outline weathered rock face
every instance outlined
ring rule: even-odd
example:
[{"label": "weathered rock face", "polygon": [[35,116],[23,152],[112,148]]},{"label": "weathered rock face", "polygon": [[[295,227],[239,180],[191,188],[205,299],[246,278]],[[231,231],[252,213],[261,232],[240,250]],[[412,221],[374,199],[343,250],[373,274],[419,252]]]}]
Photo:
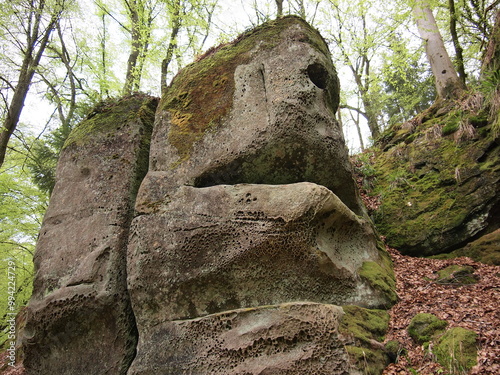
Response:
[{"label": "weathered rock face", "polygon": [[137,332],[126,286],[126,249],[129,227],[133,212],[134,198],[139,184],[147,169],[149,142],[157,102],[148,97],[133,97],[101,108],[99,113],[81,123],[71,134],[61,155],[57,172],[57,181],[41,230],[35,256],[36,277],[34,283],[34,293],[28,306],[27,323],[23,335],[25,358],[24,364],[29,374],[125,374],[133,358],[137,340]]},{"label": "weathered rock face", "polygon": [[392,271],[362,208],[354,183],[341,130],[333,116],[338,104],[338,82],[327,48],[319,34],[303,21],[295,17],[288,17],[259,28],[188,67],[177,76],[159,105],[151,145],[150,170],[141,185],[136,204],[137,216],[132,223],[128,253],[128,286],[139,333],[137,353],[128,375],[151,374],[340,374],[347,373],[346,353],[339,341],[337,329],[340,310],[332,304],[357,304],[371,308],[390,305],[395,299]]},{"label": "weathered rock face", "polygon": [[[360,307],[389,307],[395,300],[395,283],[388,256],[380,245],[357,194],[340,127],[332,116],[338,107],[339,83],[326,46],[319,34],[298,17],[285,17],[245,34],[236,41],[209,54],[179,74],[160,103],[148,97],[136,96],[102,106],[71,133],[60,159],[55,187],[35,255],[36,277],[23,340],[28,374],[126,374],[130,375],[340,374],[356,373],[348,362],[355,351],[357,336],[339,332],[339,325],[358,325],[352,315],[371,315]],[[358,305],[347,309],[351,324],[342,320],[342,304]],[[385,365],[385,354],[371,356],[379,367]],[[375,341],[384,333],[374,332]]]},{"label": "weathered rock face", "polygon": [[[343,314],[342,307],[324,304],[304,303],[281,304],[250,309],[231,310],[194,319],[170,321],[143,332],[148,337],[141,349],[145,353],[136,359],[130,373],[137,374],[238,374],[242,375],[255,374],[349,374],[349,364],[343,342],[338,333],[338,324]],[[168,350],[159,350],[156,346],[159,341]]]},{"label": "weathered rock face", "polygon": [[177,76],[160,104],[152,142],[150,172],[142,190],[147,196],[140,198],[146,205],[162,199],[172,189],[181,185],[203,187],[225,184],[249,183],[260,184],[286,184],[306,181],[325,186],[338,196],[355,213],[360,214],[364,211],[356,191],[341,128],[333,117],[339,103],[339,82],[326,45],[318,33],[294,17],[289,17],[254,30],[234,43],[224,47],[185,69]]},{"label": "weathered rock face", "polygon": [[[376,152],[374,168],[377,172],[373,192],[381,196],[381,208],[373,214],[380,233],[386,236],[389,244],[406,254],[421,256],[445,253],[461,248],[478,238],[493,232],[500,227],[500,144],[498,136],[493,130],[486,111],[477,108],[463,109],[451,103],[443,108],[435,108],[424,114],[419,125],[409,123],[392,127],[383,136],[378,145],[381,150]],[[479,98],[472,97],[462,107],[472,107]],[[477,260],[487,258],[477,253]]]}]

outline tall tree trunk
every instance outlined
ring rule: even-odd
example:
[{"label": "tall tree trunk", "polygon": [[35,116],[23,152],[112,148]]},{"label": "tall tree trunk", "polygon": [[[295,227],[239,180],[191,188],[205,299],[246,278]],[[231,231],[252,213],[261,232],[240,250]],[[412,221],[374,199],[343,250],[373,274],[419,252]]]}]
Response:
[{"label": "tall tree trunk", "polygon": [[137,79],[138,61],[141,49],[141,34],[137,4],[135,0],[131,0],[129,3],[127,0],[127,5],[129,9],[129,14],[131,22],[131,49],[127,63],[127,69],[125,81],[123,89],[123,94],[128,95],[132,93],[133,86],[138,86],[135,84]]},{"label": "tall tree trunk", "polygon": [[457,70],[459,75],[460,80],[461,80],[464,87],[466,86],[466,74],[464,64],[463,54],[463,50],[461,46],[458,38],[457,27],[457,15],[455,7],[455,0],[448,0],[449,9],[450,15],[450,32],[455,50]]},{"label": "tall tree trunk", "polygon": [[277,16],[278,18],[282,16],[283,14],[283,0],[275,0],[277,7]]},{"label": "tall tree trunk", "polygon": [[483,59],[481,70],[481,74],[483,77],[485,73],[490,72],[494,72],[500,70],[500,8],[496,14],[495,23],[489,39],[488,45]]},{"label": "tall tree trunk", "polygon": [[426,55],[431,66],[431,69],[434,76],[438,99],[446,99],[458,97],[464,88],[462,82],[459,78],[457,73],[445,48],[444,43],[429,5],[426,0],[416,0],[413,10],[414,15],[419,33],[425,44]]},{"label": "tall tree trunk", "polygon": [[161,78],[160,76],[161,84],[161,91],[162,95],[165,93],[168,87],[167,82],[168,68],[173,58],[174,53],[177,46],[177,36],[180,30],[181,24],[181,20],[180,13],[181,7],[180,0],[178,0],[174,6],[173,12],[171,16],[172,18],[172,26],[169,44],[165,57],[162,61],[161,68]]},{"label": "tall tree trunk", "polygon": [[41,1],[38,8],[31,10],[31,16],[35,16],[35,21],[31,30],[27,30],[27,36],[28,42],[24,54],[23,62],[19,74],[17,84],[15,88],[13,96],[8,108],[6,117],[0,130],[0,167],[3,165],[9,140],[16,128],[19,121],[32,80],[44,52],[49,42],[50,36],[56,25],[59,20],[60,12],[53,14],[49,23],[40,35],[41,22],[44,10],[45,2]]}]

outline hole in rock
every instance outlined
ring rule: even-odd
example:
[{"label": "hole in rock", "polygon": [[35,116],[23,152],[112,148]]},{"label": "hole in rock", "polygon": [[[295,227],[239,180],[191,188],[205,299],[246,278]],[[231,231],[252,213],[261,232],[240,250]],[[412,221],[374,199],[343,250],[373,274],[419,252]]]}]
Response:
[{"label": "hole in rock", "polygon": [[307,69],[307,72],[310,79],[317,87],[321,89],[325,89],[327,87],[328,77],[328,73],[326,69],[322,64],[318,63],[314,63],[310,65],[309,65]]}]

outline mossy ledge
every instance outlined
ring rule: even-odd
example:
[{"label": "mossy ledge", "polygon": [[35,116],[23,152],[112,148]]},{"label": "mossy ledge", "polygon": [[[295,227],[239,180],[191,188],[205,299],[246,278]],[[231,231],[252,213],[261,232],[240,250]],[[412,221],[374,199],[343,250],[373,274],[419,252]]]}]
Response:
[{"label": "mossy ledge", "polygon": [[349,357],[351,366],[362,374],[378,375],[382,373],[383,369],[389,364],[390,360],[382,342],[387,331],[390,317],[385,310],[367,309],[352,305],[343,306],[344,313],[339,329],[340,333],[345,337],[346,347]]},{"label": "mossy ledge", "polygon": [[264,50],[272,50],[282,39],[277,36],[286,29],[295,24],[301,25],[301,32],[296,34],[299,41],[310,44],[328,56],[330,55],[326,44],[318,31],[313,28],[302,19],[296,16],[289,16],[268,22],[242,34],[232,42],[213,48],[208,51],[195,62],[182,69],[173,80],[163,96],[159,107],[161,111],[167,111],[170,116],[170,127],[168,133],[168,140],[177,150],[180,159],[171,167],[176,167],[180,163],[189,159],[194,143],[201,139],[207,131],[215,131],[229,114],[233,103],[233,95],[235,86],[234,73],[237,67],[249,61],[255,49]]},{"label": "mossy ledge", "polygon": [[366,178],[370,185],[370,194],[380,197],[381,205],[373,214],[376,227],[386,239],[388,244],[407,255],[426,256],[449,252],[462,247],[481,236],[492,232],[499,228],[500,202],[498,192],[500,177],[500,140],[487,116],[486,105],[481,103],[476,96],[472,95],[455,102],[440,103],[407,123],[395,125],[385,131],[370,151],[370,165],[368,169],[373,172]]},{"label": "mossy ledge", "polygon": [[[398,299],[396,291],[396,281],[393,270],[392,262],[388,253],[384,250],[382,250],[382,246],[379,242],[379,254],[381,258],[380,264],[375,262],[363,262],[362,267],[358,270],[360,277],[364,279],[371,287],[383,295],[384,295],[386,300],[390,301],[390,305],[392,305],[396,303]],[[390,306],[384,306],[389,308]]]},{"label": "mossy ledge", "polygon": [[159,99],[142,93],[138,93],[133,95],[119,98],[111,98],[103,101],[96,105],[83,121],[78,124],[71,132],[65,142],[63,149],[67,148],[73,145],[82,146],[92,139],[95,139],[95,134],[100,134],[104,137],[113,136],[120,130],[123,124],[131,120],[138,119],[146,126],[151,129],[154,122],[155,113]]}]

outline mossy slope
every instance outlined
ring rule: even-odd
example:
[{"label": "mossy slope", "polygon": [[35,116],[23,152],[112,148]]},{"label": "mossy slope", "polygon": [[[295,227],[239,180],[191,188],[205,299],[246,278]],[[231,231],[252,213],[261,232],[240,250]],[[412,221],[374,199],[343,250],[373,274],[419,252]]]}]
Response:
[{"label": "mossy slope", "polygon": [[372,194],[381,196],[381,206],[374,214],[375,223],[381,234],[387,237],[388,244],[409,255],[430,255],[448,252],[463,246],[480,234],[490,232],[498,228],[500,165],[500,141],[488,122],[486,111],[479,109],[469,109],[465,104],[473,102],[474,96],[461,102],[437,105],[416,119],[402,125],[395,125],[385,132],[371,151],[374,155],[372,169],[376,171],[371,178]]}]

